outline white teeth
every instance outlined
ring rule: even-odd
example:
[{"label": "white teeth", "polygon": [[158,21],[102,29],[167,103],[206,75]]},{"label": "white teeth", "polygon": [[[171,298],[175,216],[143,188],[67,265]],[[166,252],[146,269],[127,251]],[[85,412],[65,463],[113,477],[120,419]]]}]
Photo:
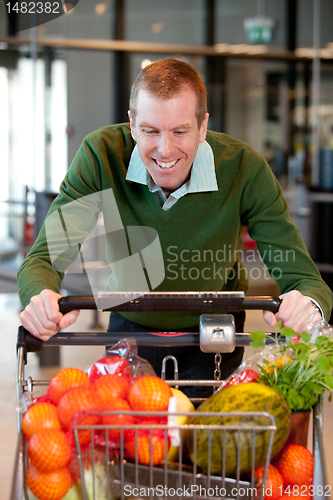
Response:
[{"label": "white teeth", "polygon": [[162,168],[169,168],[173,166],[177,161],[178,160],[173,160],[175,161],[164,163],[166,162],[160,162],[157,160],[155,160],[158,165]]}]

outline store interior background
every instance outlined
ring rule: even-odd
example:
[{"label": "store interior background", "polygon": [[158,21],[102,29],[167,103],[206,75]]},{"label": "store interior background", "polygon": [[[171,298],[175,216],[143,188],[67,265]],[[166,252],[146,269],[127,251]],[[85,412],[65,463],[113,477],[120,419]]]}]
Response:
[{"label": "store interior background", "polygon": [[[167,56],[177,57],[188,62],[198,70],[207,86],[210,117],[209,128],[229,134],[248,143],[265,157],[282,186],[290,207],[290,214],[300,229],[309,251],[328,285],[333,288],[333,3],[329,0],[128,0],[81,0],[67,14],[35,28],[20,30],[20,24],[7,17],[4,2],[0,3],[0,289],[0,334],[2,341],[0,364],[1,430],[0,446],[5,450],[0,453],[0,492],[9,492],[16,438],[15,415],[15,338],[19,320],[20,305],[17,296],[16,271],[32,243],[48,207],[85,136],[92,131],[111,123],[127,121],[128,98],[130,86],[143,65]],[[273,20],[273,40],[264,39],[255,44],[248,41],[243,20],[261,15]],[[54,371],[66,363],[88,363],[95,353],[68,355],[65,349],[60,354],[60,365],[42,369],[36,356],[31,354],[32,373],[36,376]],[[250,294],[278,294],[277,285],[264,273],[251,273],[253,264],[247,262],[251,279]],[[82,287],[82,277],[70,273],[66,278],[64,293],[77,293]],[[332,438],[327,434],[324,439],[329,477],[333,483]],[[95,317],[83,315],[78,327],[87,329],[97,322]],[[261,317],[250,315],[248,330],[261,325]],[[252,243],[244,237],[244,253],[255,251]],[[325,408],[326,426],[331,418],[332,410],[328,404]]]}]

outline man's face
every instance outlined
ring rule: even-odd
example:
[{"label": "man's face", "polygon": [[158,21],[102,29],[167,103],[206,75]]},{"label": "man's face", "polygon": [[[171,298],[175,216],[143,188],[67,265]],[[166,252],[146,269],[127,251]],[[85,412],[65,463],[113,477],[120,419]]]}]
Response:
[{"label": "man's face", "polygon": [[154,181],[168,195],[180,187],[189,178],[191,169],[199,144],[205,140],[207,130],[208,114],[199,129],[196,114],[196,95],[193,90],[185,89],[179,96],[166,100],[157,97],[140,88],[137,99],[137,112],[134,124],[129,111],[130,122],[132,137],[137,143],[138,150],[140,157]]}]

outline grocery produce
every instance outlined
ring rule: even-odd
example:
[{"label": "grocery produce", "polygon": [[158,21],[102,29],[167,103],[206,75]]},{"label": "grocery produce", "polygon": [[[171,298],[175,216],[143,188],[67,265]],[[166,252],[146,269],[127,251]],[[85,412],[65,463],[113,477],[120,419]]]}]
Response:
[{"label": "grocery produce", "polygon": [[[299,341],[295,343],[296,332],[290,328],[282,328],[280,334],[285,337],[287,343],[279,343],[277,337],[275,344],[265,347],[266,335],[264,331],[253,332],[250,336],[254,341],[249,344],[255,348],[261,347],[262,362],[259,366],[261,371],[260,382],[274,388],[285,398],[292,413],[310,410],[318,401],[319,396],[326,391],[330,392],[329,399],[332,399],[333,383],[333,343],[329,327],[326,336],[324,328],[315,339],[308,332],[302,332]],[[276,330],[281,329],[281,321],[276,324]],[[276,357],[274,361],[269,360],[272,356]]]},{"label": "grocery produce", "polygon": [[[116,355],[101,359],[92,365],[86,372],[73,368],[62,369],[53,376],[46,394],[33,403],[24,415],[22,428],[28,441],[29,472],[27,476],[29,499],[50,500],[82,500],[83,494],[75,437],[78,436],[88,499],[105,500],[107,495],[107,482],[105,450],[107,449],[109,464],[119,461],[119,448],[123,447],[126,459],[138,460],[142,464],[157,464],[165,460],[170,446],[170,441],[166,430],[159,428],[153,428],[154,425],[167,424],[168,416],[154,415],[154,411],[167,411],[172,391],[167,383],[155,375],[143,375],[131,378],[131,366],[126,359]],[[181,398],[180,411],[191,411],[193,406],[182,392],[176,391]],[[152,413],[147,415],[132,415],[142,411]],[[77,430],[78,425],[87,427]],[[93,430],[91,426],[102,425]],[[121,432],[122,426],[129,427]],[[140,425],[148,426],[143,430]],[[102,449],[103,457],[99,457]],[[108,472],[112,472],[109,465]]]},{"label": "grocery produce", "polygon": [[[101,404],[99,399],[94,392],[91,386],[87,387],[82,386],[71,389],[64,394],[61,398],[58,405],[58,412],[60,421],[67,430],[77,425],[84,425],[89,426],[98,424],[100,421],[100,417],[95,412],[99,411],[101,407]],[[85,445],[89,443],[91,439],[91,433],[89,428],[78,430],[78,437],[81,445]],[[72,440],[74,439],[73,432],[70,436]]]},{"label": "grocery produce", "polygon": [[45,472],[50,472],[66,466],[70,460],[71,452],[71,447],[68,439],[65,433],[59,430],[48,429],[34,434],[29,441],[28,454],[30,461],[38,470]]},{"label": "grocery produce", "polygon": [[[87,500],[113,500],[116,498],[113,496],[107,496],[107,478],[106,465],[102,465],[101,463],[96,463],[93,468],[91,467],[84,472],[84,482],[87,494]],[[78,480],[76,484],[70,489],[66,495],[63,500],[82,500],[84,499],[81,480]]]},{"label": "grocery produce", "polygon": [[49,385],[48,392],[49,397],[52,402],[57,405],[62,395],[70,389],[76,387],[83,386],[88,387],[90,383],[88,376],[85,372],[79,369],[75,368],[64,368],[56,373],[52,378]]},{"label": "grocery produce", "polygon": [[59,500],[63,498],[70,489],[72,480],[69,469],[66,467],[50,472],[43,472],[39,470],[31,464],[30,464],[28,468],[26,480],[28,487],[35,496],[40,500]]},{"label": "grocery produce", "polygon": [[252,369],[245,369],[245,370],[235,375],[230,377],[230,378],[222,387],[223,389],[232,385],[236,385],[240,383],[254,382],[258,380],[259,378],[259,373],[256,371]]},{"label": "grocery produce", "polygon": [[36,403],[31,405],[25,413],[22,420],[22,430],[29,441],[33,434],[40,431],[44,429],[50,429],[59,430],[61,429],[61,425],[59,420],[57,408],[53,404],[49,403]]},{"label": "grocery produce", "polygon": [[97,378],[93,386],[94,390],[98,395],[101,400],[107,404],[115,398],[120,398],[125,399],[128,395],[130,387],[130,380],[126,377],[121,376],[114,374],[108,374]]},{"label": "grocery produce", "polygon": [[[118,413],[114,415],[106,415],[106,414],[102,416],[102,425],[117,425],[119,428],[108,428],[108,436],[111,441],[119,441],[121,437],[121,433],[120,426],[135,425],[135,416],[126,414],[126,412],[131,412],[132,410],[128,402],[123,399],[117,398],[111,403],[109,403],[108,411],[117,411]],[[126,435],[126,431],[124,428],[123,434]]]},{"label": "grocery produce", "polygon": [[133,410],[144,411],[167,411],[169,400],[172,396],[172,392],[170,386],[165,381],[158,377],[149,375],[147,376],[141,376],[136,378],[131,384],[128,399]]},{"label": "grocery produce", "polygon": [[[226,468],[225,472],[228,477],[236,475],[238,447],[240,455],[239,460],[241,474],[251,471],[252,463],[253,431],[246,431],[246,427],[262,425],[268,425],[268,418],[261,416],[252,417],[237,416],[204,416],[200,417],[195,415],[190,419],[190,424],[197,425],[234,425],[241,428],[241,432],[230,430],[225,430],[225,442],[222,432],[206,429],[200,429],[196,432],[197,438],[196,448],[197,452],[196,460],[198,465],[203,471],[207,471],[208,463],[209,435],[210,437],[211,452],[210,469],[212,474],[221,474],[222,470],[223,452],[229,459],[225,461]],[[214,394],[198,407],[196,411],[205,412],[235,412],[258,411],[267,412],[274,416],[277,428],[274,436],[272,456],[278,453],[288,439],[290,428],[290,411],[284,398],[276,391],[270,387],[253,382],[228,387]],[[255,440],[255,468],[260,467],[265,461],[269,436],[269,432],[257,430]],[[188,432],[187,443],[191,459],[194,460],[194,432]]]},{"label": "grocery produce", "polygon": [[92,383],[100,377],[107,374],[114,374],[121,375],[127,377],[131,377],[131,370],[129,362],[125,358],[115,355],[106,357],[100,359],[93,364],[87,371],[89,378]]},{"label": "grocery produce", "polygon": [[169,446],[169,442],[165,430],[160,428],[154,428],[151,426],[152,422],[151,420],[141,420],[139,425],[146,425],[151,427],[146,429],[138,428],[139,429],[132,428],[126,433],[125,442],[125,448],[130,458],[134,460],[138,460],[139,463],[146,465],[152,464],[156,465],[166,458]]},{"label": "grocery produce", "polygon": [[313,477],[314,462],[314,458],[311,452],[304,446],[296,444],[289,444],[284,447],[278,461],[274,462],[283,477],[285,485],[303,487],[303,485],[310,485]]},{"label": "grocery produce", "polygon": [[[114,500],[113,496],[108,497],[107,490],[107,480],[106,459],[105,452],[96,446],[95,445],[93,450],[90,446],[81,450],[81,458],[84,476],[84,483],[86,490],[88,500]],[[72,478],[72,487],[64,498],[64,500],[83,500],[82,484],[80,476],[80,470],[79,461],[75,450],[73,450],[69,468]],[[112,478],[112,470],[109,469],[109,478]]]},{"label": "grocery produce", "polygon": [[264,366],[263,369],[268,373],[274,373],[275,371],[276,370],[283,366],[287,365],[290,361],[291,363],[291,358],[288,356],[284,354],[276,360],[273,361]]},{"label": "grocery produce", "polygon": [[[264,487],[264,491],[263,500],[277,500],[281,495],[284,490],[284,484],[283,479],[280,473],[277,468],[273,464],[269,464],[265,483]],[[262,480],[264,474],[265,466],[260,466],[255,472],[257,494],[257,498],[261,497],[260,496],[261,490],[263,486]]]},{"label": "grocery produce", "polygon": [[[179,426],[188,424],[190,417],[182,415],[181,413],[186,413],[190,412],[195,411],[194,405],[186,395],[181,391],[175,388],[171,388],[172,394],[176,399],[176,411],[181,414],[176,416],[177,422]],[[170,446],[169,452],[167,457],[170,462],[178,461],[180,457],[179,456],[179,446]],[[185,454],[186,433],[186,429],[182,429],[182,446],[183,454]]]},{"label": "grocery produce", "polygon": [[67,430],[69,428],[74,417],[78,413],[86,411],[90,411],[98,410],[100,407],[99,400],[96,396],[91,387],[76,387],[66,392],[61,398],[58,405],[58,412],[60,421],[64,426]]}]

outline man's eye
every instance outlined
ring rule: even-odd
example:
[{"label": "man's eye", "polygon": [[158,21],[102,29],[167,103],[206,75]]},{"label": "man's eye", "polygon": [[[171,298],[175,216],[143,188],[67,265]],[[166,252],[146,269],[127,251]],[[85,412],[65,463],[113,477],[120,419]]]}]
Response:
[{"label": "man's eye", "polygon": [[151,135],[159,133],[155,130],[145,130],[144,128],[143,132],[148,135]]},{"label": "man's eye", "polygon": [[185,135],[185,131],[175,131],[175,134],[176,136],[180,136]]}]

